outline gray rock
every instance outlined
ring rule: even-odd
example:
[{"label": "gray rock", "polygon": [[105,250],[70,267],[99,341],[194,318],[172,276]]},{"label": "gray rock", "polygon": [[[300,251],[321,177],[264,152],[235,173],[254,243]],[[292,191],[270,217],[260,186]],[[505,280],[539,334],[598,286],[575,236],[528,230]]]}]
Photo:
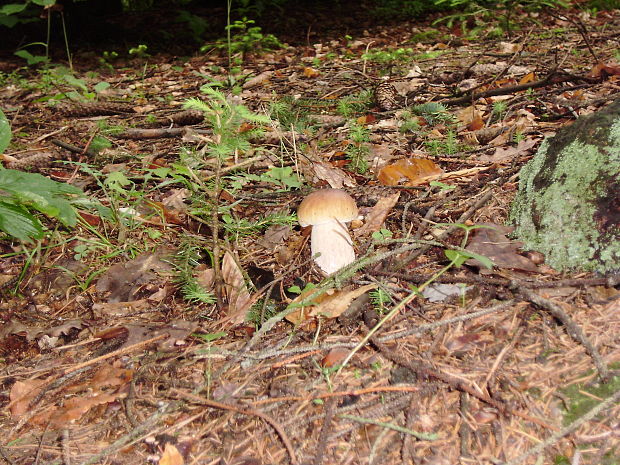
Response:
[{"label": "gray rock", "polygon": [[575,123],[558,131],[555,136],[544,141],[533,159],[521,169],[519,190],[511,209],[510,220],[516,227],[514,235],[525,244],[526,249],[540,251],[546,255],[547,263],[558,270],[578,270],[608,272],[620,270],[620,99],[598,112],[579,118]]}]

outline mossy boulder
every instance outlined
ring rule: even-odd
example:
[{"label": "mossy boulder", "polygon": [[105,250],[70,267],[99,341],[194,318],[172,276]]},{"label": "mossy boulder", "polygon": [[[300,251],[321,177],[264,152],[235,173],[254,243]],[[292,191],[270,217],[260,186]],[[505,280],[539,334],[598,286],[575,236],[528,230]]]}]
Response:
[{"label": "mossy boulder", "polygon": [[524,243],[526,249],[539,251],[545,254],[549,265],[558,270],[584,270],[604,273],[620,270],[620,99],[598,112],[579,118],[575,123],[559,130],[555,136],[545,140],[532,160],[521,169],[519,190],[511,209],[510,220],[515,226],[515,236]]}]

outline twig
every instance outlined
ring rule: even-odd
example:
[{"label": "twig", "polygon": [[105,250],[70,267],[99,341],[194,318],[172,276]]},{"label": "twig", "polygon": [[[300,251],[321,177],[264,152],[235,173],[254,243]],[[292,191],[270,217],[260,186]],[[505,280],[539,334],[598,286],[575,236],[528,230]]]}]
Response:
[{"label": "twig", "polygon": [[325,415],[323,419],[323,423],[319,435],[318,442],[316,447],[317,451],[313,461],[312,460],[311,465],[321,465],[324,457],[330,432],[332,428],[332,422],[334,415],[334,409],[336,405],[336,398],[334,397],[329,399],[325,404]]},{"label": "twig", "polygon": [[492,89],[482,92],[475,93],[462,96],[463,97],[441,100],[440,102],[447,105],[457,105],[470,102],[482,97],[487,97],[505,95],[536,88],[544,87],[550,84],[556,84],[576,80],[582,80],[587,82],[594,83],[599,80],[583,76],[577,76],[566,73],[559,73],[553,69],[546,77],[540,80],[526,83]]},{"label": "twig", "polygon": [[71,458],[69,446],[70,435],[68,429],[64,428],[62,431],[62,437],[61,442],[63,462],[63,465],[71,465]]},{"label": "twig", "polygon": [[86,147],[83,149],[73,145],[57,139],[51,139],[50,142],[55,145],[76,154],[81,155],[87,155],[91,157],[96,157],[96,153]]},{"label": "twig", "polygon": [[381,422],[377,420],[346,414],[339,414],[338,417],[366,424],[371,424],[394,430],[395,431],[413,436],[421,440],[427,440],[432,441],[438,439],[438,435],[435,433],[423,433],[419,432],[403,427],[389,423]]},{"label": "twig", "polygon": [[569,335],[577,342],[583,345],[587,353],[592,358],[602,380],[607,380],[610,374],[606,364],[595,346],[591,342],[584,333],[580,326],[575,323],[574,321],[560,306],[548,299],[544,298],[530,290],[525,288],[519,288],[516,283],[510,286],[514,289],[518,289],[520,294],[527,300],[536,305],[550,312],[556,318],[562,322],[566,328]]},{"label": "twig", "polygon": [[587,422],[594,419],[599,414],[612,407],[612,405],[620,401],[620,389],[604,400],[585,414],[566,427],[554,434],[544,441],[538,444],[522,454],[511,460],[500,465],[517,465],[523,462],[530,456],[541,452],[548,447],[555,444],[561,439],[574,431]]},{"label": "twig", "polygon": [[296,465],[298,462],[292,444],[283,428],[273,419],[269,416],[261,412],[251,409],[246,409],[236,406],[215,401],[187,392],[174,388],[171,391],[183,398],[197,403],[224,410],[227,410],[246,415],[259,417],[272,426],[280,437],[290,457],[292,465]]}]

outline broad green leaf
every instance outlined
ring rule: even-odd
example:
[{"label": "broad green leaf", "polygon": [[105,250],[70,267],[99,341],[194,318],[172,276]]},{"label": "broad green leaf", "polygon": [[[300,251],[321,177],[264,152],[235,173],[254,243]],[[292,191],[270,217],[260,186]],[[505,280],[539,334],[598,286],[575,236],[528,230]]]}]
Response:
[{"label": "broad green leaf", "polygon": [[6,148],[8,146],[11,139],[11,129],[8,120],[2,110],[0,108],[0,153],[2,153]]},{"label": "broad green leaf", "polygon": [[64,80],[70,85],[74,87],[78,88],[84,91],[87,91],[88,89],[84,80],[82,79],[77,78],[70,74],[68,74],[64,76]]},{"label": "broad green leaf", "polygon": [[5,5],[1,8],[0,9],[0,14],[3,14],[10,15],[22,12],[26,7],[27,6],[27,2],[22,2],[24,3],[16,4],[11,4]]},{"label": "broad green leaf", "polygon": [[31,0],[34,4],[45,7],[47,6],[51,6],[55,4],[56,4],[56,0]]},{"label": "broad green leaf", "polygon": [[39,239],[43,237],[43,228],[40,222],[25,209],[13,204],[2,201],[0,201],[0,230],[14,237],[23,241],[30,241],[32,238]]},{"label": "broad green leaf", "polygon": [[37,173],[27,173],[15,170],[1,169],[0,174],[0,191],[4,191],[10,194],[16,202],[37,210],[53,218],[57,219],[67,226],[75,226],[77,219],[75,211],[69,200],[72,196],[82,196],[83,192],[76,187],[63,183],[56,182]]},{"label": "broad green leaf", "polygon": [[0,14],[0,26],[4,26],[8,28],[11,28],[15,26],[19,21],[17,17],[13,16],[6,15]]},{"label": "broad green leaf", "polygon": [[100,81],[102,82],[97,83],[94,87],[95,92],[99,93],[109,88],[110,87],[110,83],[104,81]]}]

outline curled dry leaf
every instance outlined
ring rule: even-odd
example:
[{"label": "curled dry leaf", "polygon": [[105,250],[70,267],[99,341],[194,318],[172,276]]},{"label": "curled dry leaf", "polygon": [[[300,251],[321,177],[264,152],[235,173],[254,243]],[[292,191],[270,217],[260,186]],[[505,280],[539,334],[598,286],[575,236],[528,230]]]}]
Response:
[{"label": "curled dry leaf", "polygon": [[[327,318],[335,318],[339,316],[348,309],[352,301],[364,294],[370,290],[376,288],[376,284],[369,284],[356,289],[350,287],[340,290],[331,290],[318,296],[306,305],[301,307],[296,311],[284,317],[293,324],[299,324],[314,317],[321,316]],[[291,302],[291,305],[306,303],[307,296],[311,295],[317,289],[311,289],[302,293]]]},{"label": "curled dry leaf", "polygon": [[399,160],[392,164],[386,166],[381,169],[378,175],[378,179],[382,184],[392,186],[400,184],[408,185],[411,183],[419,183],[426,177],[438,175],[444,172],[434,162],[428,159],[413,158]]}]

